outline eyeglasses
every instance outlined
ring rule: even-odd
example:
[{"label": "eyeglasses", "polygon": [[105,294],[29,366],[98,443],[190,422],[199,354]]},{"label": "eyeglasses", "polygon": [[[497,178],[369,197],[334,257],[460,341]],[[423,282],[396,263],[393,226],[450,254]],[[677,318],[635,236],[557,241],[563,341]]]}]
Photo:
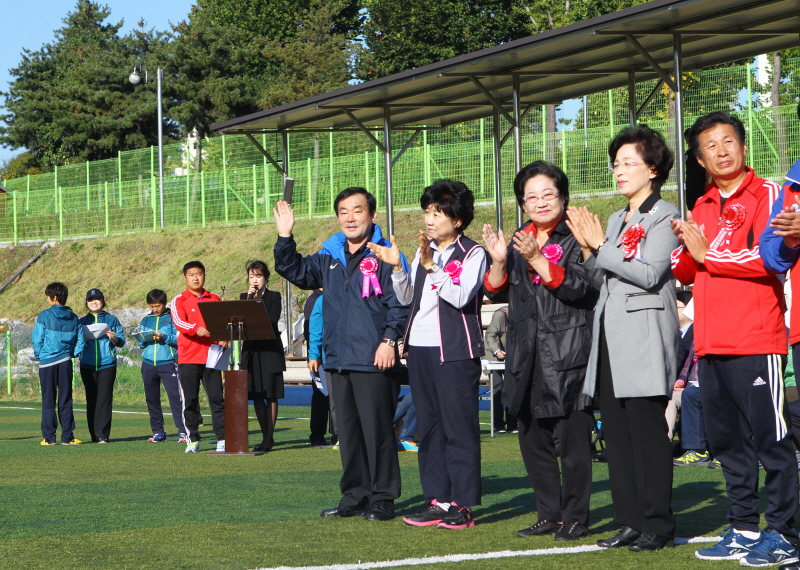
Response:
[{"label": "eyeglasses", "polygon": [[640,162],[624,162],[622,163],[615,163],[608,167],[608,171],[613,173],[622,170],[626,171],[635,166],[643,165],[646,163]]},{"label": "eyeglasses", "polygon": [[536,203],[542,200],[548,202],[553,201],[560,196],[557,192],[546,192],[540,196],[538,195],[530,195],[525,198],[524,202]]}]

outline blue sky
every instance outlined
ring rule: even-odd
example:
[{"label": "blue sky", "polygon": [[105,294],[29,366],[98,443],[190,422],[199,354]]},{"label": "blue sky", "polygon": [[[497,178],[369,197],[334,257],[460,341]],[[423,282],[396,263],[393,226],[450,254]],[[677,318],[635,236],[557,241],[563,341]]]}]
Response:
[{"label": "blue sky", "polygon": [[[0,91],[6,91],[11,77],[7,71],[19,64],[23,48],[34,50],[54,40],[54,31],[64,26],[62,20],[77,4],[77,0],[27,0],[23,1],[2,0],[2,31],[0,35]],[[99,2],[109,7],[111,14],[109,22],[125,21],[121,33],[125,33],[134,28],[141,17],[147,22],[147,28],[153,27],[159,30],[166,30],[170,22],[177,22],[187,18],[194,0],[109,0]],[[0,162],[22,151],[13,151],[6,147],[0,147]],[[0,106],[4,100],[0,97]]]}]

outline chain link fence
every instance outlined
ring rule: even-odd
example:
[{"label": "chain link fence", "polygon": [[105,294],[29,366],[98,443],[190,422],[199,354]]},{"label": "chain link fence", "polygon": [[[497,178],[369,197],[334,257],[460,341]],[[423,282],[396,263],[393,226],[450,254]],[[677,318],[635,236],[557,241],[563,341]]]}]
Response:
[{"label": "chain link fence", "polygon": [[[62,166],[54,172],[5,181],[12,194],[0,195],[0,242],[38,241],[159,230],[160,214],[156,147],[120,153],[117,159]],[[271,218],[273,205],[282,195],[282,177],[249,140],[241,136],[224,136],[164,146],[164,227],[182,228],[260,223]],[[759,175],[778,181],[800,154],[800,129],[796,116],[800,67],[800,58],[783,62],[785,81],[780,87],[782,104],[773,106],[769,100],[770,86],[758,84],[750,64],[686,74],[684,100],[685,125],[690,125],[700,115],[715,110],[736,111],[747,127],[749,162]],[[623,88],[587,96],[585,106],[574,120],[560,119],[566,129],[545,133],[545,108],[532,108],[521,127],[522,161],[545,159],[560,165],[571,178],[571,192],[575,197],[614,193],[613,179],[606,170],[608,141],[628,120],[627,90]],[[331,214],[333,198],[344,187],[360,185],[374,193],[383,208],[384,186],[384,158],[362,133],[289,134],[289,174],[295,178],[294,207],[298,218]],[[416,207],[420,189],[444,176],[464,181],[481,201],[494,200],[494,169],[491,118],[421,133],[393,168],[395,208]],[[660,88],[639,120],[665,133],[674,149],[674,99],[668,89]],[[504,193],[510,203],[513,175],[513,144],[506,144],[500,153]],[[260,134],[259,141],[275,158],[280,158],[280,137]],[[636,101],[640,106],[656,86],[656,81],[637,84]],[[407,131],[392,133],[392,148],[400,149],[409,135]],[[666,188],[677,188],[674,173]]]}]

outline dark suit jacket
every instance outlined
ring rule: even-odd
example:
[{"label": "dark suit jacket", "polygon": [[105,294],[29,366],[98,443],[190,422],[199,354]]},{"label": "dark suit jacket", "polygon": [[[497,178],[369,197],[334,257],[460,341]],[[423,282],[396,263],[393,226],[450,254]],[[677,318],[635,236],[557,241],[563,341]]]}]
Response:
[{"label": "dark suit jacket", "polygon": [[682,369],[693,343],[694,333],[693,328],[693,324],[691,324],[684,336],[679,339],[676,352],[677,368],[676,368],[679,373]]},{"label": "dark suit jacket", "polygon": [[[282,299],[280,293],[266,289],[261,298],[266,307],[269,319],[276,336],[274,339],[243,341],[241,362],[246,362],[246,353],[259,351],[261,362],[275,372],[280,372],[286,370],[285,363],[284,348],[278,330],[278,325],[282,308]],[[247,300],[247,293],[240,293],[240,300]]]}]

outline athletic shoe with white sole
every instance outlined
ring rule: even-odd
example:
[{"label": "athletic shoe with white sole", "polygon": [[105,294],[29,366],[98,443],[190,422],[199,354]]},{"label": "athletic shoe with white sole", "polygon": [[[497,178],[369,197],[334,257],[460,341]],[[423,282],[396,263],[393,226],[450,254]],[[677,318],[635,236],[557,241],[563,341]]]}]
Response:
[{"label": "athletic shoe with white sole", "polygon": [[763,538],[763,534],[753,540],[746,537],[732,528],[719,543],[711,547],[700,549],[695,552],[695,556],[699,559],[704,560],[737,560],[752,552],[755,546],[759,544]]},{"label": "athletic shoe with white sole", "polygon": [[702,453],[695,450],[688,450],[681,456],[673,460],[673,465],[678,466],[702,466],[707,467],[711,460],[711,455],[707,452]]},{"label": "athletic shoe with white sole", "polygon": [[764,535],[762,540],[756,545],[743,557],[739,561],[741,566],[753,567],[771,566],[781,564],[787,564],[798,561],[798,551],[796,546],[791,543],[782,535],[775,530],[771,530]]},{"label": "athletic shoe with white sole", "polygon": [[163,442],[167,440],[165,433],[161,432],[155,434],[147,440],[149,441],[147,442]]},{"label": "athletic shoe with white sole", "polygon": [[216,452],[225,452],[225,440],[218,440],[216,443]]},{"label": "athletic shoe with white sole", "polygon": [[182,433],[180,433],[178,443],[186,443],[186,434]]},{"label": "athletic shoe with white sole", "polygon": [[198,441],[195,442],[187,443],[186,450],[185,448],[185,453],[196,453],[200,451],[200,445]]}]

